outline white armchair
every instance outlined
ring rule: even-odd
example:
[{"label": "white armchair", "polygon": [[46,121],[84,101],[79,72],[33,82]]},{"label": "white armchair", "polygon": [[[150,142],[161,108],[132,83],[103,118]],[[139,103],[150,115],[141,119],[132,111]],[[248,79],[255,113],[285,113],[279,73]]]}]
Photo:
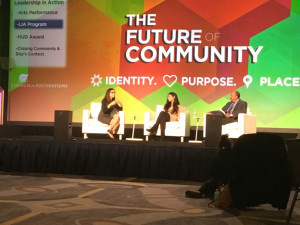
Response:
[{"label": "white armchair", "polygon": [[[83,110],[82,125],[82,132],[84,136],[84,140],[88,138],[87,134],[91,133],[98,134],[106,134],[110,126],[99,121],[98,120],[98,116],[100,112],[101,108],[101,103],[97,103],[93,102],[92,101],[90,110]],[[125,114],[123,110],[119,112],[120,120],[120,126],[117,134],[119,135],[119,140],[122,140],[122,135],[124,135],[125,118]]]},{"label": "white armchair", "polygon": [[[165,136],[169,136],[180,137],[182,142],[184,141],[184,137],[186,137],[190,135],[190,118],[189,113],[180,113],[179,120],[180,121],[176,121],[168,122],[166,124]],[[154,125],[159,114],[163,109],[163,105],[157,105],[155,115],[149,112],[145,112],[144,117],[144,134],[146,137],[146,142],[147,140],[148,142],[150,133],[146,130],[150,128]],[[160,126],[159,127],[156,135],[160,136],[161,135]]]},{"label": "white armchair", "polygon": [[244,134],[256,133],[256,117],[257,116],[248,114],[247,114],[242,113],[238,114],[238,122],[235,122],[224,125],[222,125],[222,135],[224,134],[228,134],[229,136],[229,138],[237,138]]},{"label": "white armchair", "polygon": [[[221,130],[222,135],[224,134],[228,134],[229,136],[229,138],[237,138],[244,134],[256,133],[256,117],[257,116],[248,114],[247,114],[242,113],[238,114],[238,121],[224,125],[222,125],[222,132]],[[203,134],[203,137],[206,137],[206,114],[204,114]]]}]

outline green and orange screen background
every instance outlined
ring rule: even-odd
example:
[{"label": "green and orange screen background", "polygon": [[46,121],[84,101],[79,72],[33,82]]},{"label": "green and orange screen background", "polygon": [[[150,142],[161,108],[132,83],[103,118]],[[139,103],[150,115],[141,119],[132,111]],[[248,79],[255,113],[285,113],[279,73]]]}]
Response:
[{"label": "green and orange screen background", "polygon": [[[237,89],[241,94],[241,99],[248,102],[251,113],[257,116],[257,126],[269,128],[300,128],[300,89],[299,85],[300,67],[300,1],[295,0],[146,0],[73,0],[64,2],[63,36],[58,28],[48,31],[52,41],[62,43],[62,59],[54,59],[58,63],[44,62],[44,57],[19,56],[9,75],[9,121],[54,122],[54,110],[73,110],[73,122],[82,122],[82,110],[90,108],[90,102],[101,102],[107,89],[113,87],[116,91],[116,96],[124,105],[125,123],[132,124],[132,115],[137,115],[137,124],[143,124],[144,111],[154,112],[157,104],[165,104],[169,92],[176,92],[182,105],[190,111],[192,125],[197,124],[193,118],[194,114],[201,117],[205,112],[222,108],[229,100],[229,93]],[[242,62],[237,62],[236,55],[232,54],[232,62],[206,61],[200,63],[193,60],[189,62],[183,57],[180,62],[171,62],[166,58],[161,61],[144,62],[140,60],[136,62],[126,61],[126,50],[132,46],[137,46],[141,49],[149,45],[157,49],[160,45],[167,49],[172,46],[184,48],[198,46],[202,55],[204,46],[220,48],[222,46],[252,46],[253,50],[263,45],[256,62],[252,62],[248,52],[244,50]],[[172,30],[202,30],[200,44],[165,44],[160,40],[155,45],[152,38],[148,44],[140,44],[135,40],[131,40],[130,44],[125,44],[126,32],[130,29],[140,29],[144,31],[155,29]],[[182,77],[207,77],[211,78],[232,77],[233,81],[231,86],[198,85],[182,84]],[[155,26],[129,26],[126,14],[155,14]],[[152,83],[128,84],[107,84],[108,77],[123,77],[154,77]],[[16,7],[11,1],[10,57],[14,58],[18,29],[15,28],[13,20],[19,15],[15,13]],[[252,81],[247,88],[243,80],[246,75],[252,76]],[[43,19],[43,16],[32,16],[27,15],[27,19]],[[35,46],[34,40],[27,40],[27,47]],[[47,6],[49,10],[60,10],[61,5],[54,8]],[[22,30],[30,35],[34,30]],[[136,57],[138,52],[133,52],[131,56]],[[269,81],[261,84],[262,79]],[[29,7],[23,6],[25,10]]]}]

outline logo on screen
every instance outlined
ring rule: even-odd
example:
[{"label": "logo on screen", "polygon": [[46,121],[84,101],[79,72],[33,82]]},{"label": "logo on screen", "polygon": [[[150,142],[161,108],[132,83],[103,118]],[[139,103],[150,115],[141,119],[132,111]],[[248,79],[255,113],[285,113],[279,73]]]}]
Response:
[{"label": "logo on screen", "polygon": [[99,74],[96,75],[95,73],[93,77],[91,77],[91,84],[95,87],[96,86],[100,86],[98,85],[102,84],[102,76],[101,78]]},{"label": "logo on screen", "polygon": [[177,76],[175,75],[164,75],[163,78],[163,80],[167,86],[171,87],[177,80]]},{"label": "logo on screen", "polygon": [[245,77],[244,75],[243,81],[247,88],[248,88],[250,84],[251,84],[253,79],[252,80],[252,76],[248,75],[246,75]]},{"label": "logo on screen", "polygon": [[19,81],[24,83],[25,82],[27,81],[28,75],[29,74],[21,74],[19,77]]}]

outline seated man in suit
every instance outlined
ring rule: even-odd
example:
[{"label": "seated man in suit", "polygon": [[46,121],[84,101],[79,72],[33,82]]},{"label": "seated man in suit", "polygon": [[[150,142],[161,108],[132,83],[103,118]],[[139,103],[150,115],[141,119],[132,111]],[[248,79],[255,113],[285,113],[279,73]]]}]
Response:
[{"label": "seated man in suit", "polygon": [[233,91],[230,95],[230,99],[231,101],[226,104],[222,109],[223,110],[209,112],[213,114],[223,115],[222,116],[222,124],[224,125],[229,123],[236,122],[238,119],[238,114],[241,113],[246,113],[247,111],[247,102],[244,101],[240,99],[240,93],[237,91]]}]

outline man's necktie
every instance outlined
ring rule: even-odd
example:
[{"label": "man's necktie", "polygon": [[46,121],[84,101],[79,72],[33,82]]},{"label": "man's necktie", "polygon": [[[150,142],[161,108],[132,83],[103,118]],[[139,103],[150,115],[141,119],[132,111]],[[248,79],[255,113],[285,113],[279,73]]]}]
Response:
[{"label": "man's necktie", "polygon": [[227,114],[228,113],[232,114],[234,103],[231,103],[231,104],[227,110]]}]

